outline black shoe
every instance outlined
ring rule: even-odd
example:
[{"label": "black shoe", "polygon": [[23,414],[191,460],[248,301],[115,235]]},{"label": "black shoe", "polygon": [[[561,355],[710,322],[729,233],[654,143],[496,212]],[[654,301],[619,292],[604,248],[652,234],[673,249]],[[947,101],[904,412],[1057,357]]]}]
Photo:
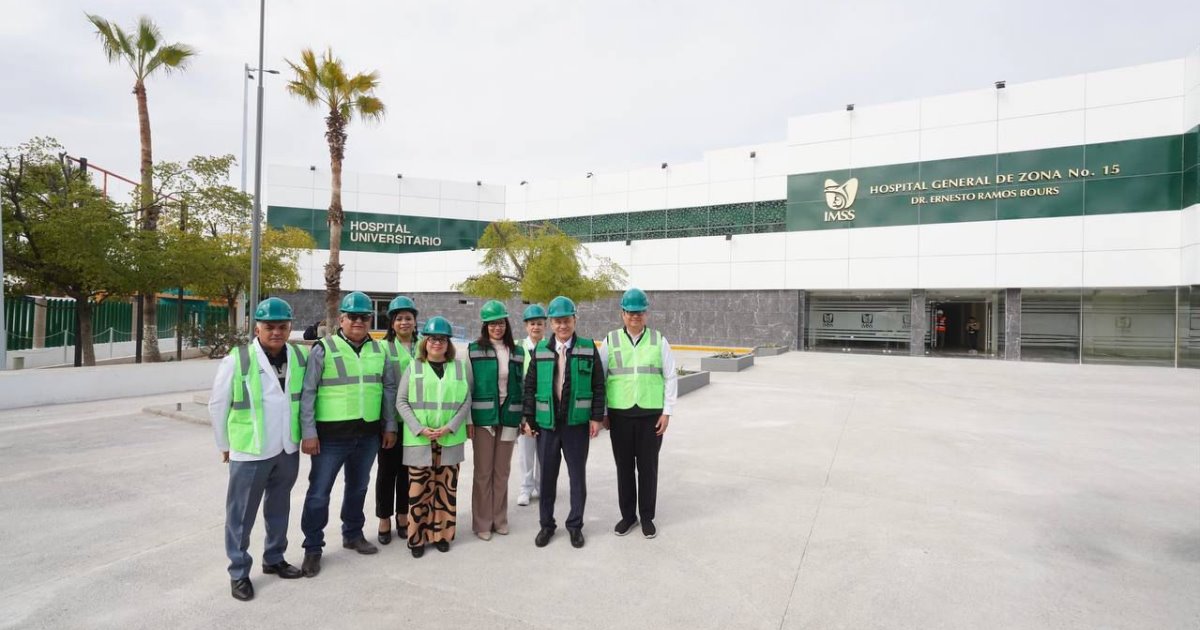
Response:
[{"label": "black shoe", "polygon": [[656,528],[652,520],[648,519],[643,519],[641,525],[643,536],[648,539],[656,538],[657,533]]},{"label": "black shoe", "polygon": [[575,529],[569,528],[568,531],[569,532],[571,545],[575,548],[582,548],[585,543],[585,539],[582,533],[581,529]]},{"label": "black shoe", "polygon": [[439,540],[434,543],[434,545],[438,551],[444,553],[450,551],[450,545],[448,541],[444,540]]},{"label": "black shoe", "polygon": [[392,530],[387,530],[389,531],[378,532],[378,541],[383,545],[387,545],[391,543],[392,537]]},{"label": "black shoe", "polygon": [[355,540],[343,540],[342,544],[344,548],[354,550],[360,554],[367,555],[378,553],[378,547],[370,543],[363,538],[359,538]]},{"label": "black shoe", "polygon": [[420,546],[414,547],[409,548],[413,558],[421,558],[424,553],[424,545]]},{"label": "black shoe", "polygon": [[295,579],[303,577],[305,573],[300,569],[284,561],[275,564],[262,566],[262,570],[264,574],[273,575],[277,575],[283,579]]},{"label": "black shoe", "polygon": [[254,590],[249,577],[235,580],[231,580],[231,593],[234,598],[240,601],[251,601],[254,597]]},{"label": "black shoe", "polygon": [[321,569],[321,554],[306,554],[302,563],[301,568],[304,577],[316,577],[319,573]]},{"label": "black shoe", "polygon": [[553,536],[556,531],[552,528],[542,528],[537,535],[535,539],[535,545],[538,547],[545,547]]},{"label": "black shoe", "polygon": [[633,526],[637,524],[638,520],[635,518],[633,519],[623,519],[617,523],[614,529],[614,533],[618,536],[625,536],[631,531]]}]

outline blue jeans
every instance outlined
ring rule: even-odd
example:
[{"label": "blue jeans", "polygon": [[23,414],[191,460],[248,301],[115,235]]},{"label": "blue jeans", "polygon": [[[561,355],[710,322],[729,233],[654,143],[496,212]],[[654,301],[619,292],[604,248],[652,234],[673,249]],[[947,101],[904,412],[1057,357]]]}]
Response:
[{"label": "blue jeans", "polygon": [[225,547],[230,563],[228,570],[233,580],[249,577],[252,559],[248,551],[250,537],[259,507],[262,502],[266,534],[263,563],[267,565],[282,563],[287,545],[287,533],[289,518],[290,495],[298,474],[299,453],[281,453],[269,459],[260,461],[230,461],[226,508]]},{"label": "blue jeans", "polygon": [[365,524],[364,503],[369,484],[372,467],[381,444],[380,435],[370,435],[350,438],[320,439],[320,453],[312,456],[308,488],[301,519],[301,527],[305,537],[303,545],[306,555],[321,555],[324,544],[324,529],[328,522],[330,497],[334,483],[341,469],[345,466],[344,491],[341,513],[343,541],[351,541],[363,538],[363,528]]}]

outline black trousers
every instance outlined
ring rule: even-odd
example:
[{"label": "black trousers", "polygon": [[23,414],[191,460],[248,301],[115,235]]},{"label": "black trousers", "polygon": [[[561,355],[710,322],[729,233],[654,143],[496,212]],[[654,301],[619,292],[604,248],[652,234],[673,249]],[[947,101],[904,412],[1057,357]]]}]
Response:
[{"label": "black trousers", "polygon": [[590,445],[589,424],[585,423],[580,425],[567,425],[555,430],[540,429],[537,436],[538,455],[541,467],[541,483],[539,505],[540,527],[554,529],[556,525],[554,514],[558,477],[562,460],[566,460],[570,483],[570,511],[565,523],[568,529],[580,529],[583,525],[583,516],[586,500],[586,464]]},{"label": "black trousers", "polygon": [[655,519],[659,454],[663,437],[656,434],[656,424],[660,414],[636,416],[622,415],[620,411],[609,409],[610,437],[617,473],[619,509],[623,520],[633,521],[639,512],[643,521]]},{"label": "black trousers", "polygon": [[407,467],[402,464],[403,446],[398,442],[392,449],[379,449],[377,472],[375,483],[376,505],[376,516],[381,519],[390,518],[395,514],[400,513],[407,514],[409,481]]}]

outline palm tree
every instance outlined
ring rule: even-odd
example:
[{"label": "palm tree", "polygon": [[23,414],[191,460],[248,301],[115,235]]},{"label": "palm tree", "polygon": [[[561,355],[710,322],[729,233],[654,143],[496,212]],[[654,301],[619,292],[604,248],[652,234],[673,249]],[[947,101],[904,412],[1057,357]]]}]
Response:
[{"label": "palm tree", "polygon": [[327,49],[319,61],[310,47],[301,51],[299,64],[286,60],[295,77],[287,84],[288,92],[315,107],[327,109],[325,137],[329,148],[331,163],[331,197],[327,220],[330,229],[329,242],[329,260],[325,266],[326,302],[326,322],[337,322],[341,275],[343,268],[340,259],[341,231],[344,220],[344,213],[341,200],[342,168],[347,138],[346,128],[356,113],[363,121],[372,122],[381,120],[386,110],[384,103],[373,94],[379,83],[379,74],[375,71],[348,76],[341,59],[334,57],[331,49]]},{"label": "palm tree", "polygon": [[[160,46],[161,33],[157,25],[145,16],[139,18],[133,31],[129,32],[97,15],[87,14],[87,18],[96,28],[105,56],[110,63],[128,65],[134,74],[133,92],[137,103],[141,151],[140,180],[139,188],[141,228],[150,231],[156,230],[160,208],[155,198],[152,175],[152,146],[145,80],[161,69],[162,74],[185,69],[187,63],[196,53],[192,47],[178,43]],[[160,362],[157,333],[157,297],[153,290],[142,296],[145,317],[144,354],[148,361]]]}]

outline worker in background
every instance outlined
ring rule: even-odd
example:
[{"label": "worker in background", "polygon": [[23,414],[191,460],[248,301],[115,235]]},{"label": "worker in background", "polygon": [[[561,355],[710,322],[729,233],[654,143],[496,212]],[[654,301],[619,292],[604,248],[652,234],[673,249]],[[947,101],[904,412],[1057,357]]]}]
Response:
[{"label": "worker in background", "polygon": [[[539,497],[540,469],[538,463],[536,438],[522,432],[518,437],[516,446],[521,474],[521,481],[517,502],[519,506],[528,506],[532,498]],[[546,321],[546,309],[540,304],[531,304],[524,309],[522,315],[527,335],[520,343],[525,355],[525,361],[523,366],[522,379],[527,372],[532,359],[534,349],[544,336]]]},{"label": "worker in background", "polygon": [[[382,545],[390,544],[393,535],[391,523],[393,514],[395,518],[396,536],[407,536],[408,488],[407,470],[402,461],[403,448],[392,448],[379,450],[375,484],[375,499],[376,515],[379,521],[377,538]],[[389,367],[395,372],[395,378],[398,383],[415,355],[417,338],[416,331],[416,317],[418,312],[413,301],[407,296],[399,295],[392,299],[388,307],[389,326],[383,341]],[[393,408],[384,412],[396,413]]]}]

